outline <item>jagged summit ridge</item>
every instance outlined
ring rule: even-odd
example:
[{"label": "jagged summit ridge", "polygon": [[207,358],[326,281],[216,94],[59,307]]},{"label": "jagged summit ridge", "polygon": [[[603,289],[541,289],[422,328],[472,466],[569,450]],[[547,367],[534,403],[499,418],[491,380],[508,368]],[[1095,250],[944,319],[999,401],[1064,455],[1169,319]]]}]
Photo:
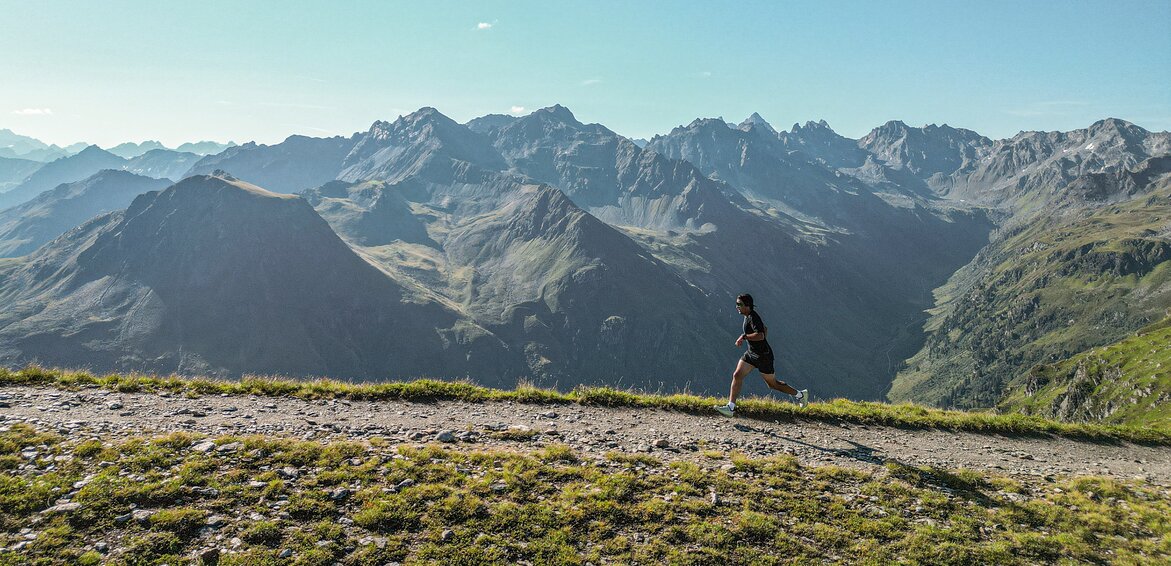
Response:
[{"label": "jagged summit ridge", "polygon": [[738,125],[738,129],[747,131],[753,128],[760,128],[773,135],[777,135],[778,131],[758,113],[754,112]]}]

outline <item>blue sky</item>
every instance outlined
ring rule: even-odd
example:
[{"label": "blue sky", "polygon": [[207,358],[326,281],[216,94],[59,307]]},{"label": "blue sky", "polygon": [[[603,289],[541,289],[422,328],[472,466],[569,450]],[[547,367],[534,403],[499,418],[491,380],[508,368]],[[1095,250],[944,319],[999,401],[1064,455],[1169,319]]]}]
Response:
[{"label": "blue sky", "polygon": [[157,139],[171,145],[200,139],[276,142],[291,134],[344,136],[424,106],[433,106],[460,122],[488,113],[524,113],[560,102],[585,122],[598,122],[631,137],[648,137],[697,118],[721,116],[737,123],[755,110],[779,128],[823,118],[840,133],[856,138],[889,119],[916,125],[948,123],[1000,139],[1024,130],[1070,130],[1105,117],[1120,117],[1155,131],[1171,128],[1171,1],[1049,2],[953,1],[825,2],[187,2],[43,2],[0,0],[0,126],[59,145],[82,140],[106,146],[129,140]]}]

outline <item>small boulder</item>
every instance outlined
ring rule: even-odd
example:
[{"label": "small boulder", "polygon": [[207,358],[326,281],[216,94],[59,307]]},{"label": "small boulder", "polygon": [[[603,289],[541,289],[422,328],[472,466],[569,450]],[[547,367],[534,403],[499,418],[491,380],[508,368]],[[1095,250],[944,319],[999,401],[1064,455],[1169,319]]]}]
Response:
[{"label": "small boulder", "polygon": [[211,441],[204,441],[193,445],[191,449],[196,452],[205,453],[209,452],[215,448],[215,443]]},{"label": "small boulder", "polygon": [[44,510],[42,513],[49,515],[60,513],[69,513],[77,511],[81,509],[81,504],[79,503],[69,502],[71,503],[63,503],[55,505]]},{"label": "small boulder", "polygon": [[221,445],[216,448],[216,453],[232,453],[238,451],[242,447],[242,443],[238,442],[232,442]]}]

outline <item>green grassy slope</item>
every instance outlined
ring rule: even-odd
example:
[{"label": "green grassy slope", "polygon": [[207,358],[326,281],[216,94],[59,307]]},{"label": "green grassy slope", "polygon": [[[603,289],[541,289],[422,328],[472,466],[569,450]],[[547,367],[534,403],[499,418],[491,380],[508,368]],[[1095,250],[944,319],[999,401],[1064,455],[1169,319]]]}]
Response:
[{"label": "green grassy slope", "polygon": [[197,557],[215,548],[214,562],[222,565],[329,564],[632,564],[818,564],[830,562],[937,564],[1154,563],[1171,560],[1171,493],[1141,482],[1090,477],[1017,480],[967,471],[909,467],[894,462],[874,472],[801,465],[790,457],[750,459],[734,454],[710,453],[710,462],[662,462],[650,456],[612,453],[604,460],[584,460],[561,444],[523,450],[458,451],[431,445],[392,445],[383,440],[326,443],[257,436],[213,438],[216,448],[203,453],[190,447],[206,439],[182,433],[124,440],[68,439],[21,424],[0,430],[0,564],[155,564],[202,563]]},{"label": "green grassy slope", "polygon": [[947,407],[976,408],[995,406],[1005,394],[1024,385],[1030,366],[1056,362],[1088,349],[1118,341],[1134,331],[1162,318],[1171,306],[1171,245],[1165,230],[1171,215],[1171,182],[1164,178],[1149,193],[1127,202],[1037,219],[1007,231],[937,292],[937,307],[928,323],[926,343],[899,374],[887,396],[894,401],[911,401]]},{"label": "green grassy slope", "polygon": [[1003,410],[1070,421],[1101,422],[1163,428],[1171,428],[1171,317],[1114,344],[1085,352],[1055,364],[1039,365],[1030,371],[1024,387],[1015,390],[1000,405]]}]

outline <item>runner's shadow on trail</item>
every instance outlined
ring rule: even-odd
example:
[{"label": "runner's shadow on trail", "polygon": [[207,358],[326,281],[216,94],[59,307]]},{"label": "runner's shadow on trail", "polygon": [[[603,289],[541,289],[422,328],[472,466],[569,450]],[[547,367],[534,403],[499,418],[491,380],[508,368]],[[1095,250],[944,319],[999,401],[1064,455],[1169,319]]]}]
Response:
[{"label": "runner's shadow on trail", "polygon": [[786,442],[799,445],[828,454],[844,457],[848,457],[856,460],[877,465],[883,465],[889,461],[901,465],[902,463],[885,456],[872,447],[849,440],[842,440],[852,446],[850,449],[822,446],[780,434],[772,430],[754,427],[738,423],[733,426],[736,430],[753,433]]}]

